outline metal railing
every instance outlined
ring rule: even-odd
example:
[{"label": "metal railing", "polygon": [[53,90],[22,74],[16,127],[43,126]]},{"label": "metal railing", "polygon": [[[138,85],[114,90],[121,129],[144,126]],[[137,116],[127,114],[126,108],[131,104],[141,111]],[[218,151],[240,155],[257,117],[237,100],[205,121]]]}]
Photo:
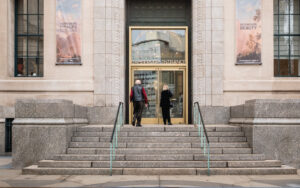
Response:
[{"label": "metal railing", "polygon": [[200,138],[200,146],[203,151],[204,156],[207,156],[207,161],[208,175],[210,175],[210,151],[209,138],[208,138],[206,129],[201,112],[199,103],[197,102],[195,102],[193,107],[194,109],[194,125],[197,125],[198,129],[198,135]]},{"label": "metal railing", "polygon": [[123,104],[121,101],[119,104],[117,113],[116,118],[115,120],[113,129],[110,141],[110,174],[112,177],[112,165],[114,159],[115,161],[116,151],[117,147],[118,149],[118,132],[120,132],[120,128],[124,125],[123,112]]}]

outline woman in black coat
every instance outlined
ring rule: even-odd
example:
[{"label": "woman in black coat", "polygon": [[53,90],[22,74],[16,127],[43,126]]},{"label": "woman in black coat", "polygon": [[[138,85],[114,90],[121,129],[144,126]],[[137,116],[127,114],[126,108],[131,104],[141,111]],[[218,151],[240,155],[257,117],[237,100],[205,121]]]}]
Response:
[{"label": "woman in black coat", "polygon": [[173,95],[170,90],[169,91],[168,85],[165,84],[163,87],[163,91],[161,92],[160,105],[161,109],[162,107],[162,112],[164,124],[166,125],[166,121],[168,120],[168,125],[172,125],[170,118],[170,107],[171,107],[170,103],[170,99]]}]

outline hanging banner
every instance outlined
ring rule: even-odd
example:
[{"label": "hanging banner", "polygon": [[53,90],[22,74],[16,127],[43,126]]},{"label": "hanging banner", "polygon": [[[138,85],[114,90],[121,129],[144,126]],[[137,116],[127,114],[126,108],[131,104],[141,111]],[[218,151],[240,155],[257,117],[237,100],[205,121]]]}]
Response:
[{"label": "hanging banner", "polygon": [[80,35],[81,21],[81,0],[56,0],[56,36],[57,60],[56,65],[72,64],[81,64],[81,39]]},{"label": "hanging banner", "polygon": [[261,64],[261,41],[262,43],[261,36],[261,0],[236,0],[236,37],[237,35],[236,42],[236,47],[237,51],[236,64]]}]

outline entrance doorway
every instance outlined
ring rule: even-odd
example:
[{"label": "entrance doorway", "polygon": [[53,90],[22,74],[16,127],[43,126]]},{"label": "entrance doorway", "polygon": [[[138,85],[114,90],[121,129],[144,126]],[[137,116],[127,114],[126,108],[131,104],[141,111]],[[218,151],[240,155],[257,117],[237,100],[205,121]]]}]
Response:
[{"label": "entrance doorway", "polygon": [[[135,72],[138,71],[153,71],[152,75],[155,79],[152,82],[157,84],[148,88],[156,88],[154,96],[150,92],[146,93],[156,100],[151,102],[149,109],[144,109],[144,124],[151,123],[162,123],[161,116],[161,110],[159,106],[160,94],[163,83],[166,82],[174,95],[172,99],[174,107],[171,109],[172,123],[191,123],[192,111],[191,89],[192,84],[191,73],[191,31],[192,27],[191,20],[191,0],[126,0],[126,64],[125,87],[125,92],[126,104],[125,102],[126,123],[131,122],[132,116],[132,104],[129,103],[130,88],[133,86],[134,80],[140,74],[144,74],[148,75],[149,72]],[[149,84],[150,75],[143,81],[144,86]],[[180,104],[178,98],[183,98]],[[182,116],[178,116],[181,112]]]},{"label": "entrance doorway", "polygon": [[[161,124],[163,123],[160,105],[160,95],[164,84],[168,85],[170,90],[173,94],[171,101],[173,105],[170,112],[172,123],[177,124],[183,124],[187,123],[188,117],[188,70],[188,27],[140,27],[137,26],[129,28],[129,58],[130,76],[129,83],[130,89],[134,84],[135,80],[141,80],[148,96],[149,103],[149,107],[143,111],[142,124]],[[130,123],[132,119],[133,106],[131,104],[129,108],[130,114]]]}]

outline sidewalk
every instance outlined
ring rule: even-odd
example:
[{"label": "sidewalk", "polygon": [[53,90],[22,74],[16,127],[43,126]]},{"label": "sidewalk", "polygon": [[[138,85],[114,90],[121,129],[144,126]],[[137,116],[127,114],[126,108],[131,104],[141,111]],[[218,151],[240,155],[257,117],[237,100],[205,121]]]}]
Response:
[{"label": "sidewalk", "polygon": [[256,176],[90,176],[92,175],[84,176],[71,176],[67,175],[65,176],[51,175],[53,176],[46,175],[42,176],[34,175],[22,175],[20,170],[11,169],[11,157],[0,157],[0,187],[300,187],[300,170],[298,170],[298,175],[278,175]]}]

